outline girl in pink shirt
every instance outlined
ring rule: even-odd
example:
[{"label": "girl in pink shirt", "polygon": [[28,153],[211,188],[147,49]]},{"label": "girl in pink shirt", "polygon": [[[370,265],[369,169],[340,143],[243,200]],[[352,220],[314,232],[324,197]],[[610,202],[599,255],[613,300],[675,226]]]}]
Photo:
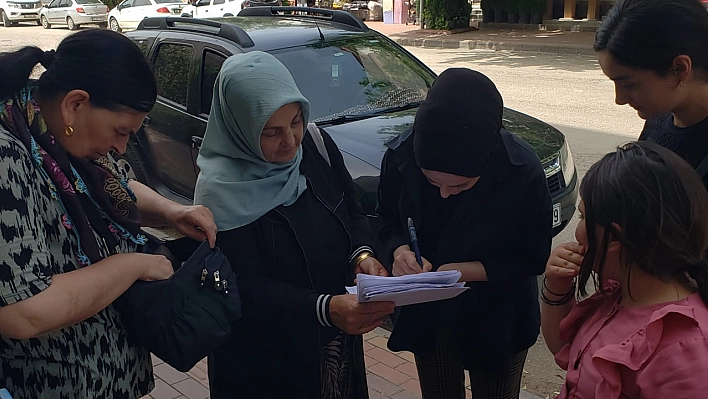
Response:
[{"label": "girl in pink shirt", "polygon": [[[581,220],[575,232],[577,242],[563,244],[553,251],[547,264],[542,292],[542,328],[544,337],[558,364],[568,372],[558,399],[600,399],[695,399],[708,397],[708,266],[705,258],[708,242],[708,193],[695,171],[683,160],[671,151],[651,142],[638,142],[628,144],[605,156],[588,171],[580,187],[581,201],[579,207]],[[576,296],[587,297],[586,285],[592,275],[596,293],[576,304]]]}]

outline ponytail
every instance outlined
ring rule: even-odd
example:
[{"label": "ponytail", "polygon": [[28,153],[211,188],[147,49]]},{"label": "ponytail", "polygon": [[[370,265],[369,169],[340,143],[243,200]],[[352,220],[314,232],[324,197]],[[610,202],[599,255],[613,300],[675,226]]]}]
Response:
[{"label": "ponytail", "polygon": [[708,261],[703,260],[691,266],[687,271],[689,276],[696,281],[698,287],[698,291],[704,303],[708,306]]},{"label": "ponytail", "polygon": [[0,89],[0,98],[4,99],[12,96],[26,86],[30,76],[36,65],[42,61],[44,51],[37,47],[33,46],[28,46],[16,51],[0,54]]}]

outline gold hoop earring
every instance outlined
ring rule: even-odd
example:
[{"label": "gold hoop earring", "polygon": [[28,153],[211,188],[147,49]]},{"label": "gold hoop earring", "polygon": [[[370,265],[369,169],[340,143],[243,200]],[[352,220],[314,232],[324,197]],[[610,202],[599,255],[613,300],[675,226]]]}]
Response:
[{"label": "gold hoop earring", "polygon": [[74,128],[71,126],[67,126],[65,129],[65,135],[69,137],[73,136],[74,132]]}]

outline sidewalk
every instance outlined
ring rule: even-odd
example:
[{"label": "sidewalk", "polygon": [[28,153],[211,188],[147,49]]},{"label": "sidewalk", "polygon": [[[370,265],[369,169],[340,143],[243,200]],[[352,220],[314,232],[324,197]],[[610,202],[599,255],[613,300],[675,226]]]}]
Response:
[{"label": "sidewalk", "polygon": [[[420,399],[421,397],[413,355],[409,352],[392,353],[386,347],[388,332],[380,328],[364,335],[364,348],[370,399]],[[156,386],[152,393],[142,399],[205,399],[209,398],[206,360],[203,360],[187,373],[177,371],[153,356],[153,362]],[[540,399],[542,398],[522,390],[519,399]],[[467,397],[471,399],[471,393],[467,382]],[[293,393],[293,398],[298,399],[296,393]]]},{"label": "sidewalk", "polygon": [[386,24],[382,22],[366,21],[367,26],[382,33],[401,45],[418,47],[469,50],[480,49],[502,50],[573,55],[595,55],[593,48],[595,32],[574,32],[566,30],[520,30],[490,28],[484,27],[480,29],[459,33],[450,33],[446,31],[428,30],[421,30],[418,26],[399,24]]}]

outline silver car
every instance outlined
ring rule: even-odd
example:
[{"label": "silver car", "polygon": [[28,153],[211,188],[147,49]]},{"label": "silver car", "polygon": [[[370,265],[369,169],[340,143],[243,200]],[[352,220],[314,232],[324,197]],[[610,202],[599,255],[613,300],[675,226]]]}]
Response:
[{"label": "silver car", "polygon": [[107,28],[107,23],[108,7],[99,0],[54,0],[40,10],[40,22],[45,29],[49,29],[53,25],[66,25],[71,30],[79,29],[78,26],[92,24],[97,25],[102,28]]}]

